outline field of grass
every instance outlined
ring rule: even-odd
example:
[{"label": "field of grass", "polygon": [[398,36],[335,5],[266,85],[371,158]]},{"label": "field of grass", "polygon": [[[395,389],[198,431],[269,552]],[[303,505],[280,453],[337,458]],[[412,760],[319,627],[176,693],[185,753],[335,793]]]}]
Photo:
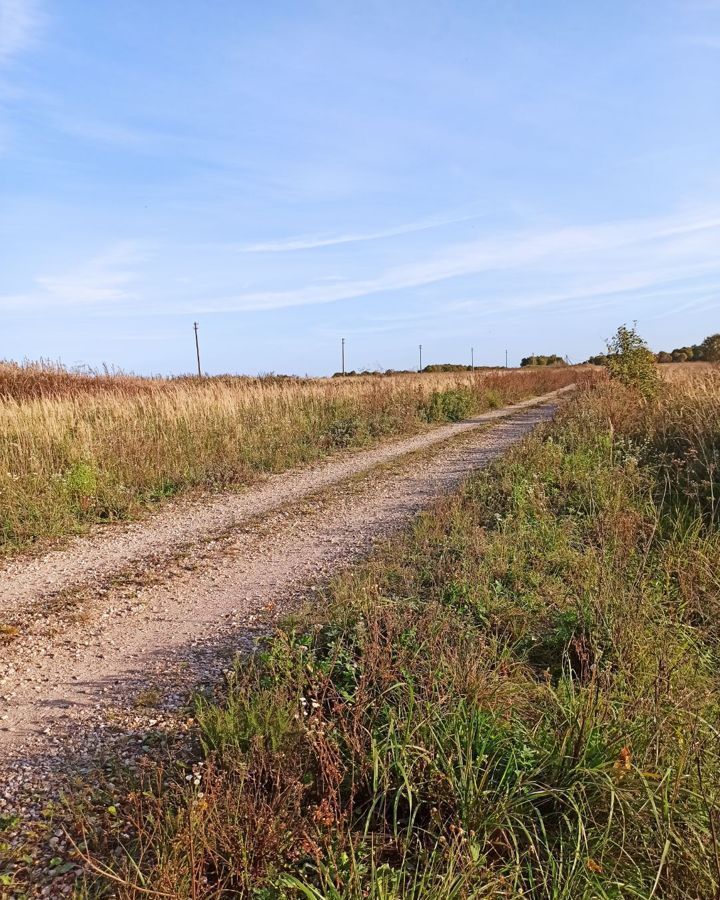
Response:
[{"label": "field of grass", "polygon": [[712,363],[703,361],[698,361],[694,362],[674,363],[665,363],[657,367],[663,378],[672,381],[691,379],[697,378],[700,374],[706,374],[716,369],[716,365]]},{"label": "field of grass", "polygon": [[112,859],[109,876],[88,886],[88,896],[310,900],[512,898],[715,898],[720,890],[720,427],[720,377],[711,373],[666,386],[650,400],[615,382],[600,384],[569,403],[558,420],[418,522],[411,533],[388,543],[372,560],[329,586],[327,603],[283,626],[256,657],[239,665],[221,697],[197,700],[198,749],[193,769],[168,763],[137,783],[118,781],[100,803],[114,806],[90,827],[89,850],[100,867]]},{"label": "field of grass", "polygon": [[258,378],[146,379],[108,374],[79,375],[47,367],[0,364],[0,553],[11,553],[42,539],[77,533],[92,523],[135,517],[150,505],[189,489],[216,489],[245,485],[264,472],[278,472],[339,450],[366,446],[388,437],[412,433],[437,422],[450,421],[565,386],[578,377],[578,370],[520,371],[333,379]]}]

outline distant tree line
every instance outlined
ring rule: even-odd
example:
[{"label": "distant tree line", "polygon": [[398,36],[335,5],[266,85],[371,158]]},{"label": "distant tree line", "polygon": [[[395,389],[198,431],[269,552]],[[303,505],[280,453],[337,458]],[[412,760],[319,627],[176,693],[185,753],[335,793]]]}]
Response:
[{"label": "distant tree line", "polygon": [[563,366],[567,365],[567,361],[557,354],[550,355],[534,355],[521,359],[521,367],[546,366]]},{"label": "distant tree line", "polygon": [[[500,367],[494,366],[474,366],[459,364],[446,363],[442,364],[433,364],[423,367],[422,373],[445,373],[479,371],[488,371],[495,370]],[[346,376],[365,376],[369,375],[384,376],[389,376],[409,374],[417,374],[417,369],[405,369],[401,370],[389,369],[384,370],[350,370],[345,373]],[[335,372],[332,377],[343,377],[343,372]]]},{"label": "distant tree line", "polygon": [[[423,372],[432,373],[460,372],[471,371],[473,367],[469,365],[446,363],[442,364],[432,364],[423,368]],[[498,367],[475,366],[475,370],[496,368]]]},{"label": "distant tree line", "polygon": [[[655,359],[657,363],[698,362],[720,362],[720,333],[706,337],[700,344],[679,347],[671,351],[661,351],[655,354]],[[586,362],[597,365],[608,365],[609,357],[607,353],[590,357]]]},{"label": "distant tree line", "polygon": [[697,361],[716,362],[720,361],[720,332],[707,337],[699,344],[676,348],[671,351],[660,351],[656,356],[657,361],[661,363],[678,362],[693,362]]}]

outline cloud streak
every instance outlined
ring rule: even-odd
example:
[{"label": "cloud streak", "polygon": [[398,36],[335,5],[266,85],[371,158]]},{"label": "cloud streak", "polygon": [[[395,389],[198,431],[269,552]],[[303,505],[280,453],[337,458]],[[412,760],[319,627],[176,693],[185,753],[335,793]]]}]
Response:
[{"label": "cloud streak", "polygon": [[[597,296],[605,290],[613,293],[635,290],[656,284],[718,271],[720,264],[716,251],[720,235],[720,216],[712,216],[642,220],[510,235],[501,238],[472,241],[448,246],[425,258],[394,267],[370,278],[345,280],[328,284],[316,281],[293,290],[259,291],[207,302],[205,312],[269,310],[350,300],[381,293],[416,289],[452,279],[492,272],[517,271],[539,267],[553,271],[562,282],[578,272],[598,276],[606,288],[582,285],[573,296]],[[529,292],[517,302],[528,306],[559,302],[568,297],[568,290],[542,298]]]},{"label": "cloud streak", "polygon": [[0,0],[0,65],[8,62],[13,58],[30,47],[36,38],[42,23],[42,17],[36,3],[31,0]]},{"label": "cloud streak", "polygon": [[[220,258],[204,259],[189,248],[164,254],[159,246],[154,249],[152,270],[148,265],[149,253],[135,242],[118,243],[65,273],[37,276],[28,292],[0,297],[0,308],[29,310],[77,307],[106,314],[141,315],[205,314],[277,310],[365,299],[382,294],[397,295],[423,291],[439,283],[474,278],[461,286],[466,308],[454,311],[462,318],[483,314],[488,310],[529,314],[534,310],[561,308],[577,313],[620,303],[663,302],[673,295],[680,304],[704,296],[720,281],[720,215],[700,214],[503,234],[499,236],[447,244],[420,258],[409,254],[402,263],[360,278],[345,277],[328,281],[320,276],[295,288],[232,292],[226,289],[237,277],[237,266],[226,246]],[[199,286],[197,279],[183,279],[183,258],[192,258],[193,267],[213,273],[214,284]],[[271,283],[278,276],[275,265],[269,269],[259,268],[254,277]],[[424,292],[430,311],[440,302]]]},{"label": "cloud streak", "polygon": [[280,253],[321,248],[345,244],[371,241],[420,232],[477,219],[479,215],[468,215],[460,217],[430,220],[424,220],[378,231],[330,235],[301,236],[280,240],[242,245],[237,249],[243,253]]},{"label": "cloud streak", "polygon": [[63,273],[36,277],[33,290],[24,293],[0,296],[0,310],[29,311],[44,309],[73,308],[81,307],[92,308],[101,305],[128,305],[140,299],[137,290],[138,274],[137,267],[148,258],[148,254],[136,244],[131,242],[121,242],[108,248],[102,253]]}]

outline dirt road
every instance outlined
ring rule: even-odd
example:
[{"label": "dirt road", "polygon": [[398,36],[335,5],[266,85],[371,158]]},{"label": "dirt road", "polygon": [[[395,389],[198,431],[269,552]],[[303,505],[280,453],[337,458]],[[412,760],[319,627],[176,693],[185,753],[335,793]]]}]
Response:
[{"label": "dirt road", "polygon": [[504,452],[557,410],[557,394],[325,463],[313,469],[273,477],[243,493],[223,496],[206,504],[178,503],[145,522],[96,532],[47,555],[8,562],[0,572],[0,759],[32,767],[39,759],[66,758],[72,743],[102,740],[109,714],[115,724],[151,704],[158,715],[182,703],[189,688],[214,676],[227,661],[227,653],[241,649],[318,582],[366,554],[377,540],[404,526],[419,511]]}]

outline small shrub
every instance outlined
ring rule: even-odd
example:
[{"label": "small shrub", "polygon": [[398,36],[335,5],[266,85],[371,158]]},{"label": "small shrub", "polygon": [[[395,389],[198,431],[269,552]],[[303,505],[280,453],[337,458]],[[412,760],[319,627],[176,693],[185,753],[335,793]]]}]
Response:
[{"label": "small shrub", "polygon": [[76,499],[87,498],[96,495],[98,484],[98,476],[96,471],[89,463],[79,462],[72,466],[65,475],[63,479],[63,484],[68,493]]},{"label": "small shrub", "polygon": [[489,390],[485,392],[484,399],[486,404],[489,409],[493,410],[501,408],[503,404],[501,396],[497,390]]},{"label": "small shrub", "polygon": [[467,418],[475,411],[477,401],[470,390],[460,388],[434,392],[424,407],[423,411],[424,417],[428,422],[439,422],[444,421],[457,422]]},{"label": "small shrub", "polygon": [[349,418],[339,419],[331,423],[326,433],[325,440],[326,445],[333,448],[345,448],[356,443],[359,435],[363,429],[363,424],[359,417],[347,417]]},{"label": "small shrub", "polygon": [[661,383],[655,360],[655,356],[634,328],[621,324],[613,338],[608,341],[608,366],[611,378],[619,381],[626,386],[637,389],[646,397],[651,397],[657,394]]}]

